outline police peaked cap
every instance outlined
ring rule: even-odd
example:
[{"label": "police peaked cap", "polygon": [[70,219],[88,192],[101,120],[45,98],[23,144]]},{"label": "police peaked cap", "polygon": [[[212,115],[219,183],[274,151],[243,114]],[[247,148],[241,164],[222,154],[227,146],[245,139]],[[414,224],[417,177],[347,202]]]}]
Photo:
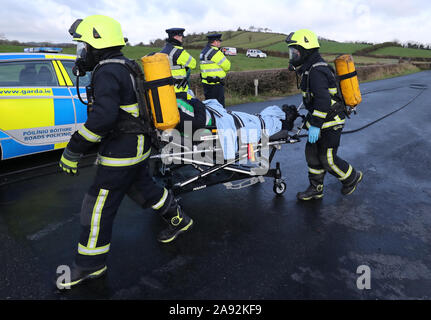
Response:
[{"label": "police peaked cap", "polygon": [[211,42],[216,40],[220,40],[221,41],[222,34],[218,33],[214,34],[207,35],[208,41]]},{"label": "police peaked cap", "polygon": [[184,28],[172,28],[164,30],[167,32],[170,37],[177,35],[179,35],[183,36],[183,34],[185,30]]}]

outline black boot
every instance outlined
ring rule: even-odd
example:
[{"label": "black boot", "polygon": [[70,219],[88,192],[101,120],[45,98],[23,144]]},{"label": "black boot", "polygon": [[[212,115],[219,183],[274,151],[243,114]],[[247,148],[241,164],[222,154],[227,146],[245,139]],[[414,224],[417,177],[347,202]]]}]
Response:
[{"label": "black boot", "polygon": [[356,175],[352,182],[351,182],[347,184],[343,184],[341,191],[342,194],[344,195],[348,195],[354,192],[359,182],[361,182],[363,175],[364,174],[360,171],[358,171],[357,170]]},{"label": "black boot", "polygon": [[297,195],[297,199],[300,200],[306,201],[308,200],[319,199],[323,197],[323,179],[325,174],[321,174],[315,175],[313,173],[313,176],[309,178],[310,184],[306,190],[302,192],[298,192]]},{"label": "black boot", "polygon": [[63,289],[69,289],[74,287],[83,282],[88,280],[100,278],[106,274],[107,266],[102,266],[94,268],[84,268],[80,267],[75,264],[74,263],[70,270],[70,279],[61,279],[59,278],[65,275],[60,275],[57,279],[56,285],[58,289],[62,290]]},{"label": "black boot", "polygon": [[164,220],[168,223],[168,227],[160,233],[158,237],[158,241],[165,243],[175,240],[178,235],[190,229],[193,224],[193,220],[185,214],[181,207],[176,200],[173,195],[170,190],[165,205],[161,208],[159,212]]},{"label": "black boot", "polygon": [[183,212],[182,208],[178,205],[173,216],[172,214],[170,218],[165,218],[165,220],[168,224],[168,226],[165,230],[161,231],[157,240],[163,243],[167,243],[175,240],[178,235],[190,229],[193,224],[193,220]]}]

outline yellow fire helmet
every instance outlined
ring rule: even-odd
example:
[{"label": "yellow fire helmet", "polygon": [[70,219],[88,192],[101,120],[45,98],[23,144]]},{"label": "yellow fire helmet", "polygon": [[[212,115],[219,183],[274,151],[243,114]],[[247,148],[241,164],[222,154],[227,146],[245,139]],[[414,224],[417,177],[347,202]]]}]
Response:
[{"label": "yellow fire helmet", "polygon": [[297,45],[302,47],[305,49],[321,48],[320,47],[317,36],[316,35],[313,31],[306,29],[301,29],[297,31],[290,33],[285,40],[288,45],[288,46]]},{"label": "yellow fire helmet", "polygon": [[73,36],[73,40],[85,42],[87,43],[96,49],[100,49],[118,46],[124,46],[125,42],[121,28],[121,25],[115,19],[102,15],[93,15],[85,18],[76,20],[69,29],[69,33]]}]

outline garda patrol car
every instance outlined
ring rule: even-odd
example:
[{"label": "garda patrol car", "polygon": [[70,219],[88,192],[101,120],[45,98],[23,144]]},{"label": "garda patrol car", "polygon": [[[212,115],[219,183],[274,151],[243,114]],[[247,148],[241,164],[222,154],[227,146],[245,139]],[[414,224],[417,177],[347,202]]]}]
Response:
[{"label": "garda patrol car", "polygon": [[[43,52],[40,48],[22,53],[0,53],[0,160],[8,159],[41,152],[64,148],[67,144],[71,136],[86,121],[87,115],[86,105],[82,104],[78,98],[75,85],[75,77],[71,71],[76,57],[71,55]],[[80,78],[80,89],[81,95],[85,100],[85,86],[89,84],[90,76],[88,72],[85,77]]]}]

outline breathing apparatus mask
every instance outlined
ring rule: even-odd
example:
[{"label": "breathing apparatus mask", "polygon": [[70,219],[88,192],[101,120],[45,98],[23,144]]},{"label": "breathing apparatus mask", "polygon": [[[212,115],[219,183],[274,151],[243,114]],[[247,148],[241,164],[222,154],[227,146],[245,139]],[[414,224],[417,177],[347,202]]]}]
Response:
[{"label": "breathing apparatus mask", "polygon": [[92,71],[97,64],[97,59],[95,53],[94,55],[94,50],[91,46],[84,42],[78,42],[77,46],[76,55],[75,65],[72,70],[74,75],[78,77],[85,76],[86,72]]},{"label": "breathing apparatus mask", "polygon": [[294,70],[299,66],[303,64],[305,60],[305,50],[303,49],[299,46],[289,46],[289,67],[293,69],[291,70]]}]

